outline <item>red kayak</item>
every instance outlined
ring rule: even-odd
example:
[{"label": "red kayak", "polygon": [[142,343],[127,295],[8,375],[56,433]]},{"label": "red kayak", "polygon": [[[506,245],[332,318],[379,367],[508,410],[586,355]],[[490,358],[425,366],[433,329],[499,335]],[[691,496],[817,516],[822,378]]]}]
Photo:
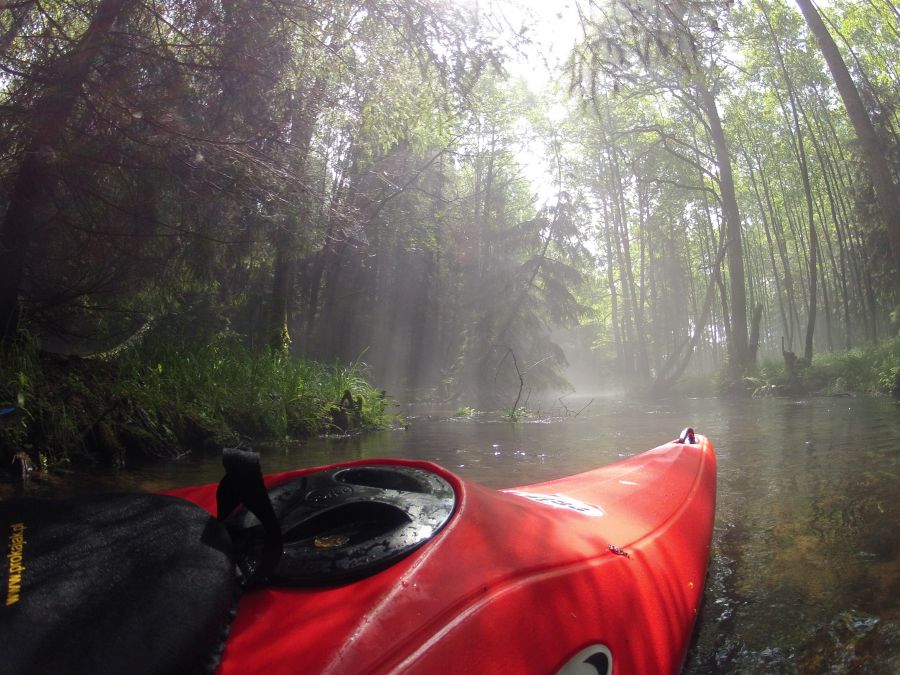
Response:
[{"label": "red kayak", "polygon": [[[265,482],[282,531],[285,559],[271,570],[271,584],[242,594],[218,670],[221,675],[255,673],[517,673],[677,673],[683,665],[702,596],[708,561],[716,498],[716,460],[710,440],[691,432],[683,438],[609,466],[554,481],[498,491],[464,480],[438,466],[424,461],[368,460],[267,476]],[[168,492],[216,512],[217,488],[211,485]],[[251,542],[243,553],[261,565],[264,555]],[[243,527],[260,529],[259,522],[245,513]]]}]

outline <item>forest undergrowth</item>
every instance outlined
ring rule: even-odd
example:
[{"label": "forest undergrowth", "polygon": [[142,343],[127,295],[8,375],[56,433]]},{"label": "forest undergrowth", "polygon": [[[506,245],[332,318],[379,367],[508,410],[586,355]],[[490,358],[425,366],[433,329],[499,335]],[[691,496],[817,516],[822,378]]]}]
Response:
[{"label": "forest undergrowth", "polygon": [[0,367],[0,461],[26,471],[36,467],[61,467],[71,463],[100,463],[119,468],[135,457],[174,460],[190,452],[217,451],[222,447],[240,445],[249,440],[296,439],[326,433],[348,433],[389,427],[396,421],[385,395],[366,380],[364,364],[329,364],[300,360],[278,352],[254,353],[233,340],[221,339],[201,345],[152,339],[118,356],[84,358],[41,353],[34,342],[23,341],[1,349]]},{"label": "forest undergrowth", "polygon": [[762,363],[753,377],[744,378],[753,395],[845,395],[868,394],[900,396],[900,335],[873,346],[817,355],[808,366],[801,359],[791,368],[787,367],[787,362],[773,360]]}]

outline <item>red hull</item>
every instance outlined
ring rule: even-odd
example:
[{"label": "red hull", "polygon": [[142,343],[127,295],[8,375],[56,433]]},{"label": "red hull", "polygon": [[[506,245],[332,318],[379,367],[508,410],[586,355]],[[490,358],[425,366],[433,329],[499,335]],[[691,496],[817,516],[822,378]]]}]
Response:
[{"label": "red hull", "polygon": [[[368,578],[334,587],[305,589],[271,588],[247,593],[241,600],[219,670],[222,675],[254,673],[463,673],[555,673],[586,647],[610,655],[612,673],[677,673],[682,666],[703,592],[715,509],[716,471],[713,444],[699,435],[696,444],[671,443],[607,467],[554,481],[503,491],[491,490],[462,479],[431,463],[399,460],[364,461],[424,468],[446,478],[457,494],[455,516],[429,543],[394,565]],[[215,512],[215,485],[172,491]],[[316,468],[268,476],[270,486]]]}]

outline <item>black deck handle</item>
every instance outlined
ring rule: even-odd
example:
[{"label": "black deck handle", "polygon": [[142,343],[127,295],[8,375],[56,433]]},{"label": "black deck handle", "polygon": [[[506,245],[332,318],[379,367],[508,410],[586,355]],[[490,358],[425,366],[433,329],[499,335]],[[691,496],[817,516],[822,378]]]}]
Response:
[{"label": "black deck handle", "polygon": [[678,438],[678,442],[684,444],[682,443],[696,444],[696,439],[694,429],[691,427],[686,427],[681,433]]}]

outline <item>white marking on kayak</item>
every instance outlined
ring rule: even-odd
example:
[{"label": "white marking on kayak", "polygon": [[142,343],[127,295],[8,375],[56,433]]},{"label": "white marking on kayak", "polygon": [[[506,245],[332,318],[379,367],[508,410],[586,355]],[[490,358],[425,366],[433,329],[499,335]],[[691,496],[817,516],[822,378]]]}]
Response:
[{"label": "white marking on kayak", "polygon": [[621,484],[626,485],[636,486],[640,484],[634,481],[622,480],[617,481]]},{"label": "white marking on kayak", "polygon": [[605,516],[605,512],[600,508],[580,501],[562,494],[554,494],[550,495],[514,490],[507,490],[506,493],[523,497],[532,501],[556,508],[560,508],[575,511],[584,515],[592,517],[601,517]]},{"label": "white marking on kayak", "polygon": [[556,675],[607,675],[612,672],[613,661],[611,651],[606,645],[596,644],[583,649],[574,656],[558,671]]}]

